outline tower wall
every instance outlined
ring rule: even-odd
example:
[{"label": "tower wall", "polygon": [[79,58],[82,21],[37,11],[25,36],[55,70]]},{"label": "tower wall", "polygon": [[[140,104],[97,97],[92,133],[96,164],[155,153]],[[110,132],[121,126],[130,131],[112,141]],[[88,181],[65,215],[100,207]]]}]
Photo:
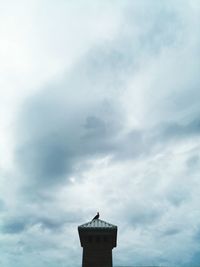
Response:
[{"label": "tower wall", "polygon": [[116,248],[117,227],[113,225],[107,223],[98,219],[95,222],[93,221],[78,227],[79,234],[81,245],[83,249],[82,267],[112,267],[112,250],[115,246]]},{"label": "tower wall", "polygon": [[84,248],[83,251],[82,267],[112,267],[112,249],[107,249],[99,248],[101,249],[95,248]]}]

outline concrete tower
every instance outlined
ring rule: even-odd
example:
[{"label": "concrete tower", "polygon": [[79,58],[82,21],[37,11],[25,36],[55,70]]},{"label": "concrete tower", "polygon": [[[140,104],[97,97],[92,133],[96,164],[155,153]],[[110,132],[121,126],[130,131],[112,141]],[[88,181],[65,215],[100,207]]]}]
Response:
[{"label": "concrete tower", "polygon": [[99,219],[96,219],[84,224],[79,226],[78,229],[80,240],[81,245],[83,249],[82,267],[112,267],[112,248],[116,247],[117,235],[117,226],[111,224],[106,222]]}]

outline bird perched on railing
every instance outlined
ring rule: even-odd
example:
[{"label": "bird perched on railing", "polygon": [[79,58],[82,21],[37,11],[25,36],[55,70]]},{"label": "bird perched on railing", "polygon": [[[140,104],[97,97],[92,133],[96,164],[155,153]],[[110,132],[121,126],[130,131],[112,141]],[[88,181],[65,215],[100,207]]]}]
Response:
[{"label": "bird perched on railing", "polygon": [[99,219],[99,215],[100,217],[99,212],[97,212],[97,214],[92,220],[92,221],[98,219]]}]

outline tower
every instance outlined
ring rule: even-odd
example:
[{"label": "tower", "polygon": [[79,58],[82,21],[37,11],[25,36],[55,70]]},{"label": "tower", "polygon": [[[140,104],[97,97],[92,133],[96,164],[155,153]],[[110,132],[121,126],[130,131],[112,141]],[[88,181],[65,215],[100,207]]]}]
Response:
[{"label": "tower", "polygon": [[89,222],[79,226],[78,229],[80,240],[81,245],[83,248],[82,267],[112,267],[112,248],[116,247],[117,239],[117,226],[111,224],[99,219],[96,219]]}]

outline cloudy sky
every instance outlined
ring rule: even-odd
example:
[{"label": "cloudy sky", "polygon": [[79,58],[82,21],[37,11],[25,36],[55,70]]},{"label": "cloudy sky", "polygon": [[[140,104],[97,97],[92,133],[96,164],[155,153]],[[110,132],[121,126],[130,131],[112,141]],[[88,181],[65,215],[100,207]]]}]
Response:
[{"label": "cloudy sky", "polygon": [[200,32],[199,28],[200,12],[200,0],[56,0],[0,0],[0,180],[0,267],[77,267],[81,265],[82,252],[76,226],[91,220],[98,210],[102,219],[118,226],[118,246],[113,252],[115,265],[141,265],[200,266],[200,175]]}]

